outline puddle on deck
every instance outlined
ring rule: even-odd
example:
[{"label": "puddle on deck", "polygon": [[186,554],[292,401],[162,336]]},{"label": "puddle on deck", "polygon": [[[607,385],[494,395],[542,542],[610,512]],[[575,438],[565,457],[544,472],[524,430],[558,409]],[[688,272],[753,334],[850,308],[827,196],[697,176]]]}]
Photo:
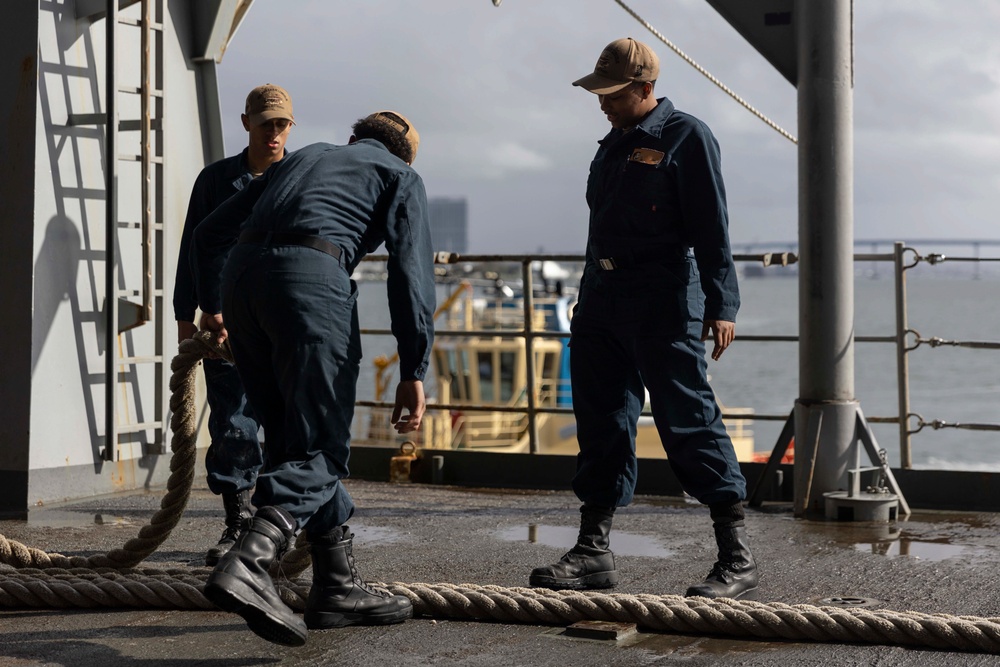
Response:
[{"label": "puddle on deck", "polygon": [[[498,536],[505,541],[525,541],[568,550],[576,543],[579,531],[576,527],[530,524],[526,526],[518,526],[499,531]],[[614,531],[611,535],[611,548],[617,555],[640,556],[662,558],[670,558],[675,554],[655,538],[624,532]]]},{"label": "puddle on deck", "polygon": [[391,529],[382,527],[366,526],[358,524],[350,526],[350,530],[354,535],[355,540],[360,544],[389,544],[398,542],[404,539],[403,535],[398,531]]},{"label": "puddle on deck", "polygon": [[932,542],[900,538],[892,541],[870,542],[861,542],[855,543],[854,547],[857,551],[866,552],[891,558],[902,557],[907,557],[931,561],[940,561],[963,557],[972,557],[984,554],[987,550],[982,547],[944,542]]},{"label": "puddle on deck", "polygon": [[958,558],[971,558],[987,554],[990,550],[985,547],[967,543],[965,540],[986,528],[968,520],[956,521],[954,517],[932,515],[909,521],[885,523],[865,522],[808,522],[804,525],[809,532],[819,531],[829,536],[836,543],[857,551],[892,558],[911,558],[930,561],[941,561]]}]

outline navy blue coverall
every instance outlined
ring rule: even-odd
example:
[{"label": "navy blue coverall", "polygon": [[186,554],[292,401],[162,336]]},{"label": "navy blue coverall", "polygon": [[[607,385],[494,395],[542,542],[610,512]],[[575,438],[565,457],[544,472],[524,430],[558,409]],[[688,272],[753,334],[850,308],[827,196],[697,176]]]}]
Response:
[{"label": "navy blue coverall", "polygon": [[[255,507],[278,506],[289,512],[300,526],[320,535],[345,523],[353,513],[354,503],[341,482],[349,473],[350,427],[354,412],[356,384],[362,355],[357,310],[357,285],[349,277],[361,259],[384,241],[389,256],[387,288],[392,330],[398,344],[400,380],[422,380],[427,370],[432,343],[435,300],[432,251],[424,186],[418,174],[376,140],[362,139],[344,147],[319,142],[292,152],[211,214],[195,232],[195,271],[201,308],[206,314],[222,312],[236,361],[250,400],[260,417],[267,441],[264,467],[259,475],[253,500]],[[296,233],[337,246],[334,254],[296,243]]]},{"label": "navy blue coverall", "polygon": [[[258,435],[258,422],[248,401],[239,375],[234,365],[222,359],[205,358],[204,365],[207,397],[210,409],[208,426],[211,442],[206,455],[207,484],[214,494],[233,494],[253,488],[263,460]],[[175,280],[173,303],[177,322],[194,322],[198,302],[190,260],[192,241],[195,228],[224,201],[244,188],[253,178],[247,159],[248,149],[241,153],[210,164],[201,171],[194,184],[189,203],[182,236]]]},{"label": "navy blue coverall", "polygon": [[728,218],[718,144],[706,124],[676,109],[667,98],[660,98],[657,106],[630,132],[615,128],[603,139],[591,165],[586,197],[591,210],[585,267],[578,302],[571,324],[571,380],[580,451],[573,489],[584,503],[613,508],[631,503],[638,473],[635,449],[636,425],[648,391],[652,414],[670,464],[686,492],[705,504],[734,503],[745,498],[745,482],[707,377],[704,343],[700,340],[704,318],[734,321],[740,302],[735,268],[728,240]]}]

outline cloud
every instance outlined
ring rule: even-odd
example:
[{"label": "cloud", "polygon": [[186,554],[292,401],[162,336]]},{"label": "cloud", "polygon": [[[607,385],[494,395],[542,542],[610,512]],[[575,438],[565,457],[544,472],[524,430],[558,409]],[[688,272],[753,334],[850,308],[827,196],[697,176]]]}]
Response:
[{"label": "cloud", "polygon": [[515,173],[544,171],[552,167],[552,161],[543,154],[514,142],[507,141],[496,145],[483,145],[483,141],[480,137],[466,136],[439,142],[439,149],[434,154],[433,159],[421,164],[421,170],[431,173],[446,170],[461,173],[466,180],[484,179],[489,180],[501,179]]},{"label": "cloud", "polygon": [[[569,84],[592,69],[603,46],[620,36],[633,36],[653,46],[662,60],[657,92],[709,124],[721,144],[734,243],[757,239],[794,240],[797,233],[797,148],[745,110],[683,61],[613,2],[510,0],[497,9],[487,0],[379,1],[296,0],[294,13],[279,1],[253,3],[218,72],[229,152],[246,142],[238,117],[247,91],[265,80],[280,83],[291,91],[299,123],[289,144],[293,147],[317,140],[344,142],[354,121],[374,109],[396,108],[410,117],[422,134],[421,154],[416,163],[431,195],[463,196],[469,199],[472,250],[476,252],[583,251],[588,213],[583,197],[589,161],[608,127],[594,96]],[[854,164],[856,237],[897,235],[997,237],[994,220],[1000,205],[1000,39],[1000,4],[995,1],[882,0],[855,2]],[[706,69],[792,134],[798,134],[796,91],[703,0],[633,0],[630,5]]]}]

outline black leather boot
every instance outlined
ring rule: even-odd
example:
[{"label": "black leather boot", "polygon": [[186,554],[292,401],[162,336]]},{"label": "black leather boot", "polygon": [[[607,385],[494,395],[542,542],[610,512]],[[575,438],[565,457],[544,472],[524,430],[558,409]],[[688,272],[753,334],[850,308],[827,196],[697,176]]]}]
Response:
[{"label": "black leather boot", "polygon": [[714,528],[718,547],[718,560],[704,582],[690,587],[685,596],[700,596],[710,598],[726,598],[756,600],[758,596],[758,572],[754,558],[749,548],[745,526],[721,525],[716,524]]},{"label": "black leather boot", "polygon": [[365,582],[357,571],[352,553],[353,536],[347,526],[341,526],[326,534],[316,535],[309,534],[313,573],[313,582],[307,599],[304,620],[309,629],[327,629],[359,624],[366,625],[380,625],[400,623],[412,617],[414,608],[407,597],[393,595],[383,588],[371,586]]},{"label": "black leather boot", "polygon": [[269,641],[290,646],[301,646],[306,642],[307,632],[305,624],[281,599],[267,570],[282,556],[295,532],[296,522],[285,510],[277,507],[264,507],[259,510],[233,546],[222,558],[208,578],[204,591],[205,596],[222,610],[239,614],[254,633]]},{"label": "black leather boot", "polygon": [[604,589],[613,587],[619,582],[613,554],[609,548],[609,535],[611,528],[614,509],[600,508],[584,504],[581,508],[581,527],[576,545],[555,564],[534,569],[529,578],[529,584],[534,587],[543,587],[553,589]]},{"label": "black leather boot", "polygon": [[223,503],[225,511],[225,529],[218,543],[207,551],[205,561],[207,566],[214,566],[218,563],[220,558],[232,548],[242,531],[249,523],[253,515],[250,502],[250,494],[249,489],[232,494],[222,494]]}]

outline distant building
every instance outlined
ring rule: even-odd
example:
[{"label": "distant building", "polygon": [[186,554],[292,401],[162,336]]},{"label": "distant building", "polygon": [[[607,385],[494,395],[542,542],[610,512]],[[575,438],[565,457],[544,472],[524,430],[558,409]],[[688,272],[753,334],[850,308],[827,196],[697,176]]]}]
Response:
[{"label": "distant building", "polygon": [[467,200],[463,198],[428,198],[429,216],[434,252],[444,251],[458,253],[466,253],[468,248],[468,209]]}]

